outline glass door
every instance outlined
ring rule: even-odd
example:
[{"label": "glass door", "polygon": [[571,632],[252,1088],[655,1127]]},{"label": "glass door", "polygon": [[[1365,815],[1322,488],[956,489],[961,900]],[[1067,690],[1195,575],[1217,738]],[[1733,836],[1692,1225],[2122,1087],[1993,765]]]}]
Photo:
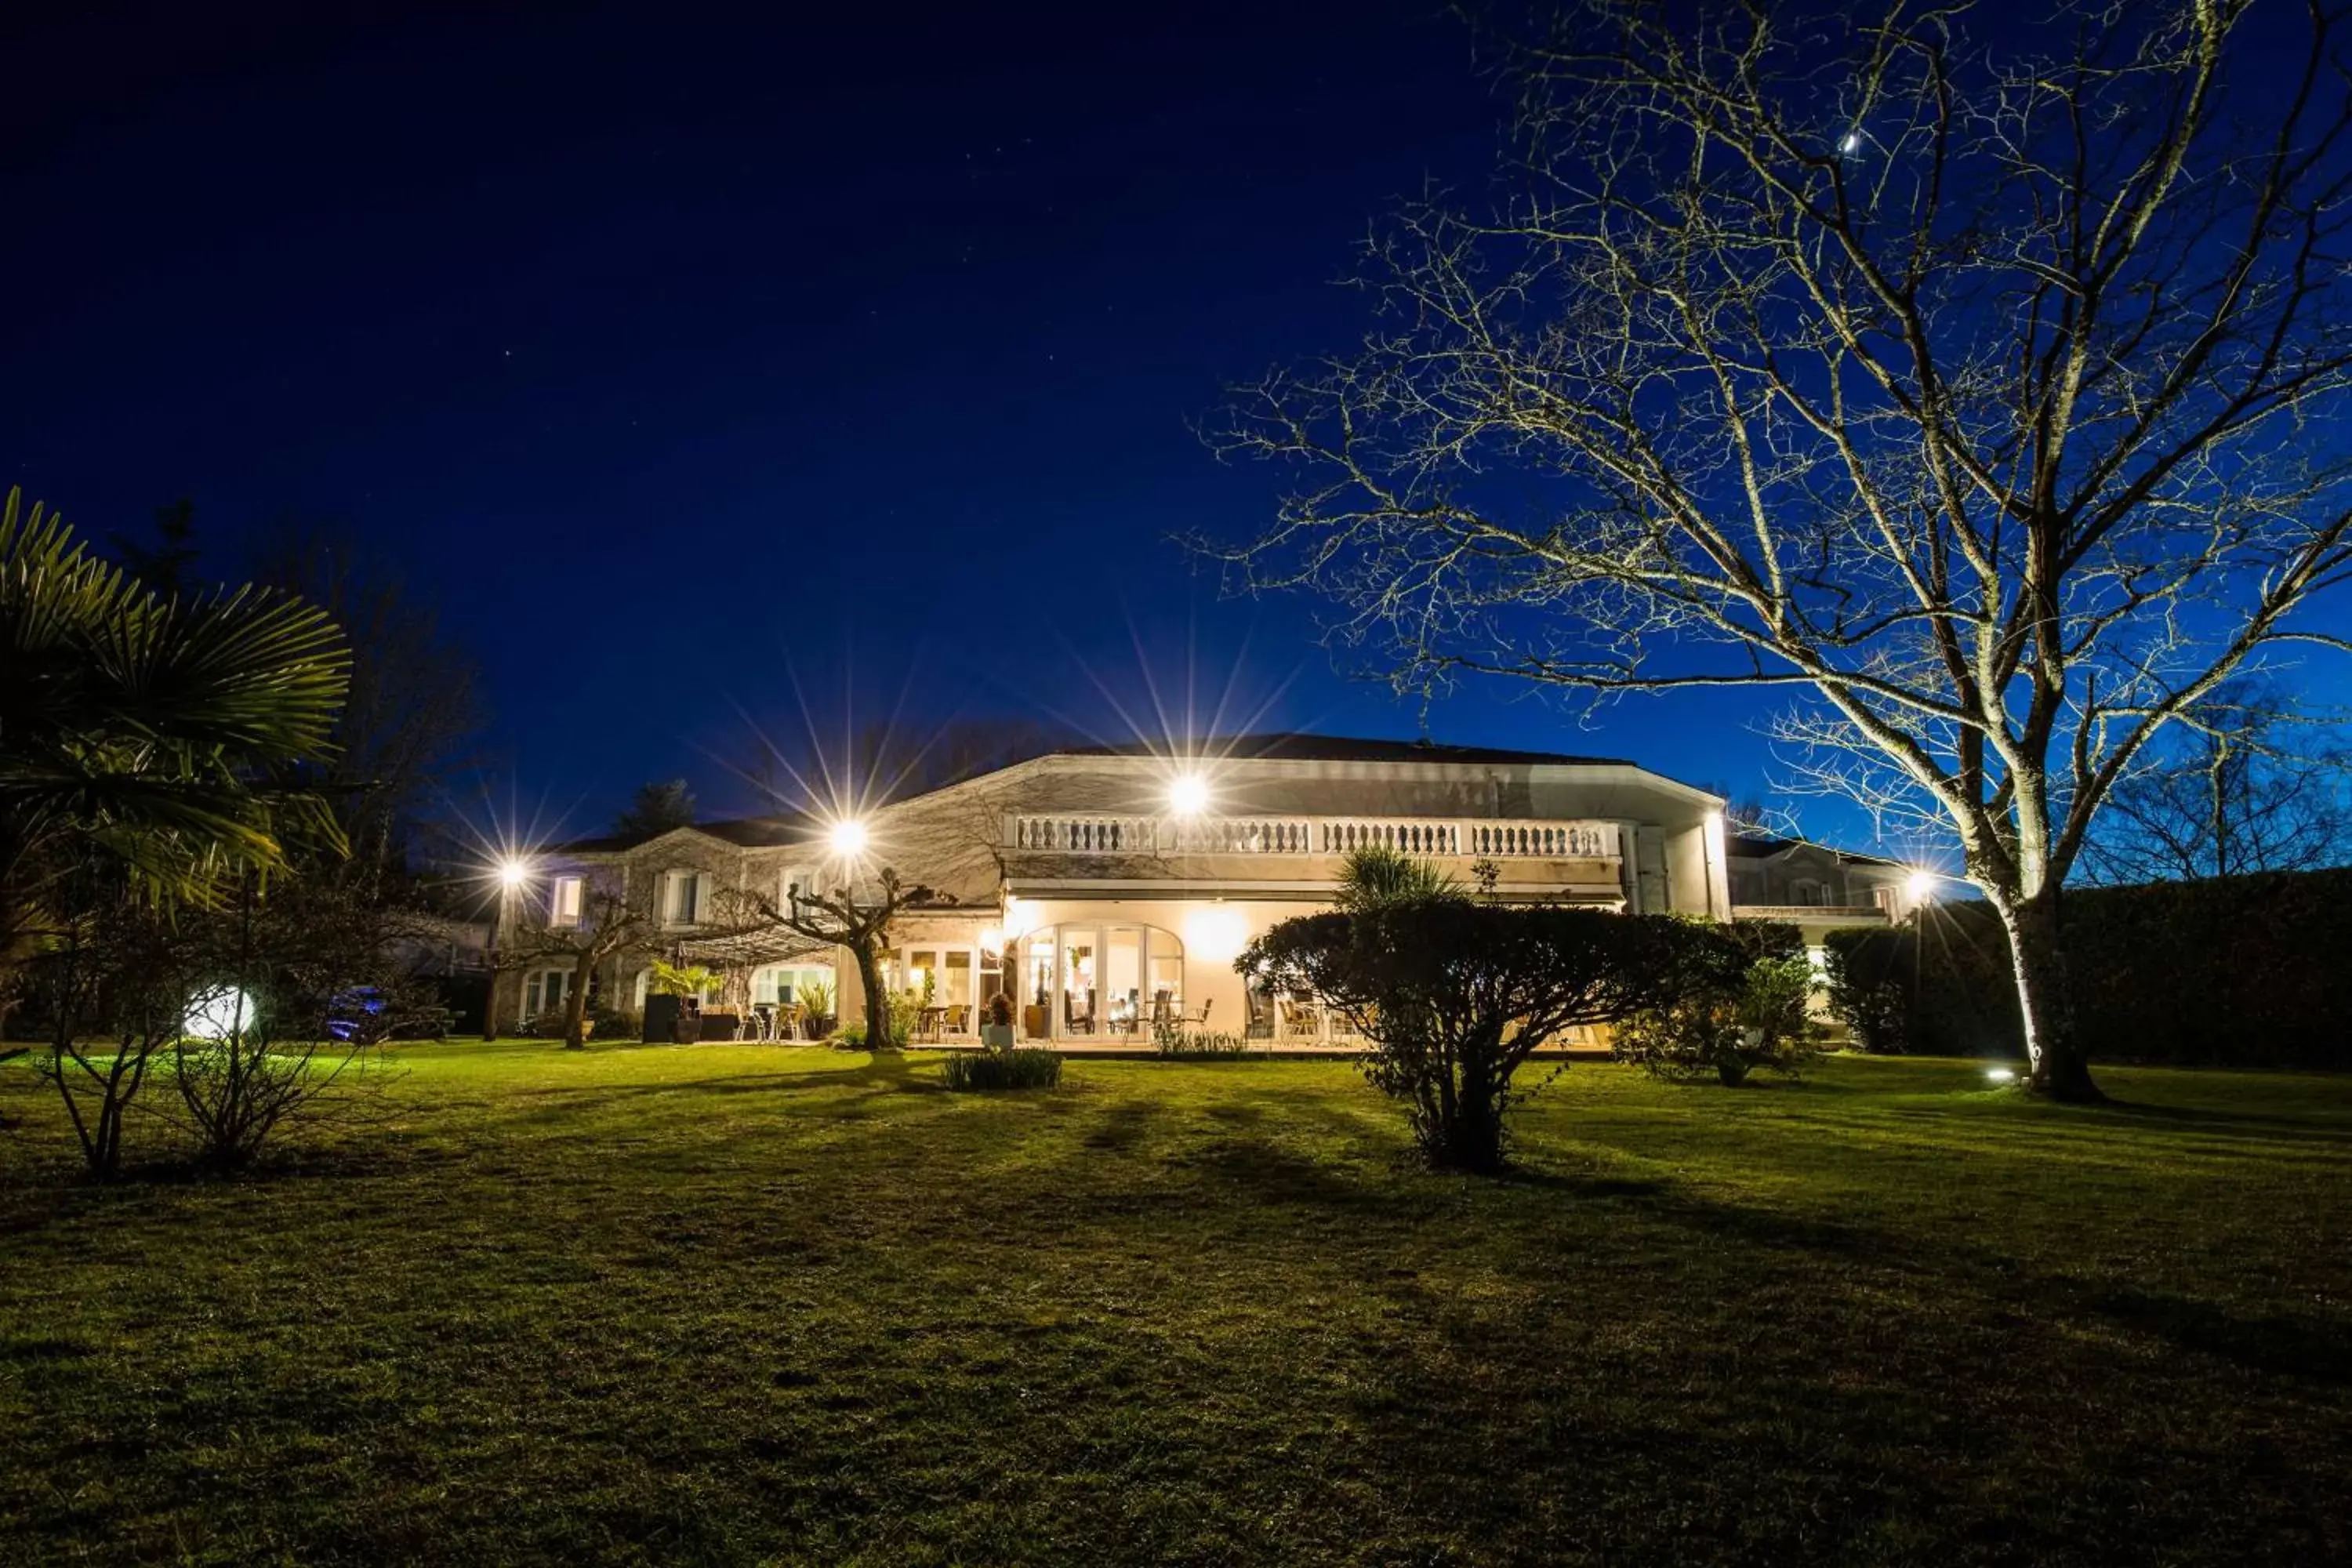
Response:
[{"label": "glass door", "polygon": [[1062,928],[1062,1033],[1071,1036],[1094,1036],[1099,1029],[1098,996],[1100,933],[1095,930]]},{"label": "glass door", "polygon": [[1142,933],[1137,927],[1112,928],[1104,934],[1104,995],[1108,1033],[1129,1037],[1138,1033],[1141,1023]]}]

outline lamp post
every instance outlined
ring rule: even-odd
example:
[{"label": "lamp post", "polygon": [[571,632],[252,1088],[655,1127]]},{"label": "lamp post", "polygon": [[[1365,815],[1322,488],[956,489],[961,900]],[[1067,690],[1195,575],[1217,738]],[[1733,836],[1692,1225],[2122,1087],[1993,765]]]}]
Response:
[{"label": "lamp post", "polygon": [[1923,977],[1924,913],[1930,903],[1939,879],[1926,870],[1913,870],[1906,879],[1906,889],[1910,895],[1913,949],[1913,974],[1909,992],[1906,1023],[1906,1048],[1916,1049],[1917,1045]]},{"label": "lamp post", "polygon": [[529,862],[520,857],[507,856],[495,868],[499,887],[499,899],[488,950],[489,974],[486,990],[483,1031],[485,1043],[495,1042],[498,1037],[498,1018],[500,968],[499,945],[513,917],[516,897],[530,877]]}]

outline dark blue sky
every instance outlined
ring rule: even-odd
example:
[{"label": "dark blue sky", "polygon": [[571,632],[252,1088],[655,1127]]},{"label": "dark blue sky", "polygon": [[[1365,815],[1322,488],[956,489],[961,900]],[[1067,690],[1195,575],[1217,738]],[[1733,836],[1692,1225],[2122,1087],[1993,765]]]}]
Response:
[{"label": "dark blue sky", "polygon": [[[804,752],[794,678],[827,738],[852,721],[1045,714],[1114,740],[1161,701],[1234,724],[1412,735],[1418,710],[1333,671],[1305,603],[1230,604],[1166,536],[1192,526],[1239,534],[1267,517],[1277,476],[1217,465],[1188,429],[1229,380],[1354,338],[1363,300],[1332,285],[1370,217],[1428,177],[1475,182],[1491,165],[1499,116],[1459,29],[1422,5],[1367,4],[860,10],[814,24],[780,6],[752,19],[688,7],[107,7],[9,33],[0,153],[10,240],[0,266],[0,474],[100,537],[192,497],[211,573],[233,573],[244,537],[288,514],[345,524],[392,552],[488,669],[499,756],[520,791],[593,828],[640,779],[687,773],[714,809],[753,805],[724,763],[755,755],[761,731]],[[1436,739],[1630,755],[1682,776],[1753,786],[1765,770],[1744,700],[1688,698],[1618,707],[1591,728],[1500,689],[1444,701],[1429,717]]]}]

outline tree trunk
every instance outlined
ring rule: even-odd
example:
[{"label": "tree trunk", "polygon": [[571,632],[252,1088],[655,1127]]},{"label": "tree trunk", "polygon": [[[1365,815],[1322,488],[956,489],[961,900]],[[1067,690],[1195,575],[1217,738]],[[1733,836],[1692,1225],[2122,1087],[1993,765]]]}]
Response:
[{"label": "tree trunk", "polygon": [[576,964],[570,995],[567,1002],[564,1048],[576,1050],[586,1049],[585,1010],[596,960],[593,952],[583,952]]},{"label": "tree trunk", "polygon": [[879,960],[871,943],[860,942],[853,946],[866,1002],[866,1031],[867,1049],[877,1051],[895,1048],[898,1043],[891,1032],[889,999],[882,981]]},{"label": "tree trunk", "polygon": [[2090,1076],[2076,1028],[2067,981],[2057,892],[2053,889],[2013,902],[1994,900],[2011,944],[2030,1071],[2026,1084],[2032,1091],[2063,1102],[2092,1103],[2105,1099]]}]

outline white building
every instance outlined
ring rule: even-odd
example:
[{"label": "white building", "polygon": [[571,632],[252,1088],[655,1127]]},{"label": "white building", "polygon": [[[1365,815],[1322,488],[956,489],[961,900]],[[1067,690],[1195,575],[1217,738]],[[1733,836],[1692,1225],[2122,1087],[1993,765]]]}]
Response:
[{"label": "white building", "polygon": [[[854,861],[835,852],[828,822],[771,817],[682,827],[642,842],[586,840],[552,857],[526,919],[578,920],[584,879],[610,879],[658,915],[678,956],[724,968],[730,979],[718,1004],[744,1017],[763,1007],[789,1015],[816,979],[832,986],[841,1017],[866,1016],[848,955],[778,936],[749,942],[717,930],[727,888],[753,889],[774,901],[891,868],[934,898],[896,923],[887,984],[929,997],[927,1036],[972,1038],[989,996],[1007,993],[1026,1039],[1078,1046],[1144,1041],[1161,1019],[1302,1043],[1329,1037],[1330,1019],[1248,991],[1232,962],[1250,939],[1281,920],[1329,907],[1345,853],[1379,843],[1436,861],[1467,886],[1486,873],[1498,898],[1732,919],[1751,900],[1809,929],[1897,917],[1903,868],[1797,844],[1778,859],[1727,844],[1722,799],[1622,760],[1283,733],[1206,742],[1183,762],[1141,746],[1068,749],[878,808],[864,817],[866,851]],[[501,1019],[555,1005],[569,978],[553,966],[504,978]],[[643,1007],[647,959],[620,960],[599,983],[625,1011]],[[1811,881],[1783,874],[1802,861]]]}]

